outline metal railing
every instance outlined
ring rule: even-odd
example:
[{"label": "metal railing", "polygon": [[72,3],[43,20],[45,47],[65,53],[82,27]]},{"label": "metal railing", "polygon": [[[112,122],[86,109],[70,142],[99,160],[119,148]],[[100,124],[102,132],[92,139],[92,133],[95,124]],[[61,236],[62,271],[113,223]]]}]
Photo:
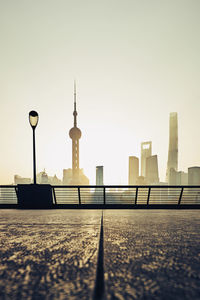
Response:
[{"label": "metal railing", "polygon": [[148,205],[200,205],[200,186],[155,186],[150,186],[52,186],[54,198],[56,204],[71,204],[84,205],[88,204],[105,205]]},{"label": "metal railing", "polygon": [[[167,185],[159,186],[113,186],[109,185],[101,186],[65,186],[58,185],[56,186],[52,186],[52,192],[54,204],[58,206],[63,205],[88,206],[86,205],[97,206],[116,206],[114,205],[123,206],[152,206],[156,205],[160,206],[164,205],[181,206],[187,205],[196,206],[200,205],[200,186],[165,186]],[[10,204],[17,205],[17,185],[0,185],[0,205],[8,205]]]},{"label": "metal railing", "polygon": [[0,185],[0,204],[17,204],[17,195],[16,191],[17,187],[16,185]]}]

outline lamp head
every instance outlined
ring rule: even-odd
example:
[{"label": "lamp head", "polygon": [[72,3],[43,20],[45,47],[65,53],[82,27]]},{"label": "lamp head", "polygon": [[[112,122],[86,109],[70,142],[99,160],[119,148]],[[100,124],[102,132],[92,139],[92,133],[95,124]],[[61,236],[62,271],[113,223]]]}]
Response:
[{"label": "lamp head", "polygon": [[29,114],[29,122],[32,128],[35,129],[38,123],[39,116],[37,112],[35,111],[30,111]]}]

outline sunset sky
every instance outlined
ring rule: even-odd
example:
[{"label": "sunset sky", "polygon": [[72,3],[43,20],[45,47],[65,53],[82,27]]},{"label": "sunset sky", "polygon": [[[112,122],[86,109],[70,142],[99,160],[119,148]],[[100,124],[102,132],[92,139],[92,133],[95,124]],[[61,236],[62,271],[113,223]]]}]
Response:
[{"label": "sunset sky", "polygon": [[45,167],[48,175],[56,175],[62,179],[62,169],[71,167],[71,141],[68,133],[73,124],[73,82],[75,77],[77,84],[77,96],[78,126],[82,132],[80,143],[80,166],[89,178],[91,184],[95,184],[95,169],[97,165],[104,165],[104,184],[128,184],[128,155],[140,156],[140,144],[144,141],[152,141],[153,154],[158,154],[159,172],[161,181],[165,179],[168,152],[169,126],[169,112],[178,112],[179,140],[179,170],[187,171],[187,167],[200,166],[200,10],[200,0],[45,0],[0,0],[0,142],[0,184],[12,184],[14,173],[26,177],[32,177],[32,131],[28,121],[29,110],[37,110],[40,118],[36,131],[37,171],[42,171]]}]

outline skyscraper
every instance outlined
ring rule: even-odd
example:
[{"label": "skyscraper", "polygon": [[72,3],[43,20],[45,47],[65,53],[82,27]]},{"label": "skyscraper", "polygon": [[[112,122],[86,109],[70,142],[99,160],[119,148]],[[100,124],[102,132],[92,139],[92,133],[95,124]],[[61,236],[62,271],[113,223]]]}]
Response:
[{"label": "skyscraper", "polygon": [[138,177],[139,177],[139,158],[134,156],[129,156],[129,177],[128,184],[131,185],[136,185]]},{"label": "skyscraper", "polygon": [[170,112],[169,131],[169,144],[168,159],[166,177],[166,181],[169,183],[170,170],[173,169],[176,171],[178,170],[178,125],[177,114],[176,112],[172,112],[171,114]]},{"label": "skyscraper", "polygon": [[172,168],[171,167],[170,172],[168,178],[168,184],[171,185],[188,185],[188,173],[186,173],[182,171],[176,171]]},{"label": "skyscraper", "polygon": [[96,185],[103,185],[103,166],[96,166]]},{"label": "skyscraper", "polygon": [[192,167],[188,168],[188,184],[191,185],[200,185],[200,167],[199,167],[195,166],[197,167]]},{"label": "skyscraper", "polygon": [[146,162],[146,180],[148,184],[158,184],[159,182],[158,166],[158,162],[157,155],[155,155],[147,157]]},{"label": "skyscraper", "polygon": [[150,141],[146,142],[142,142],[141,145],[141,176],[146,177],[146,161],[147,157],[151,156],[152,154],[152,142]]},{"label": "skyscraper", "polygon": [[74,126],[70,129],[69,134],[69,135],[72,140],[72,175],[70,184],[73,185],[79,185],[83,184],[88,185],[89,183],[89,181],[87,177],[83,174],[83,170],[81,169],[80,171],[79,166],[79,140],[81,137],[81,131],[77,126],[77,113],[78,115],[76,108],[76,84],[74,81],[74,110],[73,114],[74,118]]}]

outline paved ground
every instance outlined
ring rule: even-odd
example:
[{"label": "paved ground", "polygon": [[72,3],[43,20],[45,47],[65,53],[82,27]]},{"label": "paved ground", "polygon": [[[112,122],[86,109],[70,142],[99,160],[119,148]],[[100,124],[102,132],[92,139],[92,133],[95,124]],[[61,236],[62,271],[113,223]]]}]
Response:
[{"label": "paved ground", "polygon": [[0,254],[1,259],[0,266],[0,299],[32,299],[89,299],[93,292],[96,273],[96,268],[99,228],[101,215],[101,211],[89,212],[84,211],[38,210],[0,210],[0,231],[1,235]]},{"label": "paved ground", "polygon": [[[9,210],[0,210],[0,295],[0,299],[92,299],[94,292],[97,268],[100,229],[102,210]],[[103,248],[105,292],[107,299],[200,299],[200,211],[177,210],[103,210]]]},{"label": "paved ground", "polygon": [[125,211],[121,211],[115,212],[107,210],[104,214],[104,252],[105,276],[108,295],[108,299],[200,299],[200,211],[155,210]]}]

